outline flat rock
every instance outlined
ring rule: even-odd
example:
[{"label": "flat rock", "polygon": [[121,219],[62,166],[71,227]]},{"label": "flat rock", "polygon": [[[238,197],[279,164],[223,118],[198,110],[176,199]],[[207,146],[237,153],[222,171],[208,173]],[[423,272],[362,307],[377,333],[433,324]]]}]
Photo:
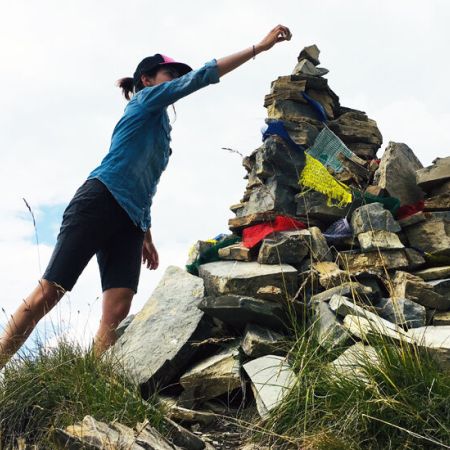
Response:
[{"label": "flat rock", "polygon": [[314,319],[313,326],[315,335],[320,346],[326,349],[332,349],[337,347],[341,347],[346,344],[350,337],[349,333],[329,307],[328,303],[324,301],[320,301],[312,304],[313,314]]},{"label": "flat rock", "polygon": [[432,197],[437,195],[444,194],[450,192],[450,179],[447,179],[449,180],[442,182],[444,183],[438,185],[434,187],[430,190],[430,196]]},{"label": "flat rock", "polygon": [[416,183],[416,171],[423,168],[421,163],[410,148],[406,144],[400,143],[390,142],[383,155],[379,168],[375,174],[375,183],[382,188],[386,190],[391,197],[398,198],[402,205],[414,204],[418,201],[423,199],[423,193],[420,187]]},{"label": "flat rock", "polygon": [[284,232],[272,233],[268,238],[264,239],[259,252],[257,261],[261,264],[288,264],[299,265],[304,258],[309,252],[309,244],[305,238],[304,234],[299,231],[286,231]]},{"label": "flat rock", "polygon": [[376,298],[372,289],[360,283],[356,282],[345,282],[338,286],[329,289],[317,294],[313,295],[310,300],[312,304],[318,302],[326,302],[330,300],[334,295],[338,295],[358,299],[362,303],[368,303],[370,304],[377,299]]},{"label": "flat rock", "polygon": [[218,254],[221,259],[228,260],[247,261],[251,261],[251,251],[247,248],[238,243],[222,248],[218,250]]},{"label": "flat rock", "polygon": [[445,278],[450,277],[450,266],[442,266],[440,267],[433,267],[429,268],[419,271],[415,272],[414,275],[418,276],[424,280],[426,281],[442,279]]},{"label": "flat rock", "polygon": [[424,168],[420,168],[416,173],[416,180],[418,185],[427,192],[433,188],[437,186],[450,179],[450,156],[445,158],[436,158],[433,162],[433,164]]},{"label": "flat rock", "polygon": [[445,311],[450,309],[450,299],[443,296],[436,292],[431,284],[425,282],[422,278],[403,271],[397,271],[392,281],[392,292],[391,296],[397,298],[406,298],[429,308],[435,309],[439,311]]},{"label": "flat rock", "polygon": [[378,317],[376,314],[363,307],[358,305],[352,300],[344,296],[338,295],[333,295],[328,304],[330,308],[334,313],[340,317],[345,318],[346,315],[353,315],[357,316],[366,317],[373,319]]},{"label": "flat rock", "polygon": [[333,371],[341,376],[344,376],[348,378],[356,378],[362,380],[366,380],[367,376],[366,377],[365,367],[379,364],[379,358],[375,348],[365,344],[362,342],[358,342],[347,349],[336,359],[330,363],[330,367]]},{"label": "flat rock", "polygon": [[177,399],[163,396],[159,396],[159,403],[164,407],[165,416],[174,420],[179,421],[186,423],[198,423],[202,425],[207,426],[215,422],[217,418],[215,414],[205,410],[194,409],[185,408],[177,404]]},{"label": "flat rock", "polygon": [[434,291],[443,296],[450,299],[450,278],[445,278],[447,279],[442,279],[430,281],[429,284],[433,286],[434,290]]},{"label": "flat rock", "polygon": [[317,67],[311,62],[307,59],[301,59],[296,65],[292,73],[294,75],[303,75],[319,77],[327,74],[329,71],[328,69]]},{"label": "flat rock", "polygon": [[295,375],[284,357],[273,355],[267,355],[244,364],[243,367],[250,379],[253,392],[256,400],[258,412],[262,418],[267,418],[271,410],[278,406],[294,386],[296,381]]},{"label": "flat rock", "polygon": [[388,231],[380,230],[376,231],[369,231],[362,233],[358,234],[358,240],[362,251],[368,251],[380,249],[400,249],[405,247],[401,242],[397,234]]},{"label": "flat rock", "polygon": [[391,322],[401,326],[405,326],[408,328],[414,328],[421,327],[426,325],[426,308],[423,306],[411,300],[403,298],[382,298],[375,308],[381,317]]},{"label": "flat rock", "polygon": [[320,52],[319,47],[318,49],[317,45],[314,44],[309,46],[304,47],[298,56],[298,61],[301,61],[302,59],[306,59],[308,60],[316,66],[320,64],[319,58]]},{"label": "flat rock", "polygon": [[184,399],[188,399],[194,403],[203,401],[228,393],[241,386],[240,374],[239,351],[239,345],[233,345],[219,353],[199,362],[180,377],[180,384],[185,388],[180,398],[181,405],[183,405]]},{"label": "flat rock", "polygon": [[344,251],[339,254],[338,262],[341,269],[352,273],[375,269],[382,270],[389,270],[407,268],[410,266],[410,261],[405,250],[398,249],[400,250],[384,250],[362,253],[354,251]]},{"label": "flat rock", "polygon": [[354,234],[359,235],[359,234],[374,231],[385,231],[393,233],[400,232],[401,228],[397,221],[393,217],[391,212],[384,209],[382,203],[372,203],[361,206],[354,211],[351,218],[351,223]]},{"label": "flat rock", "polygon": [[255,297],[259,288],[269,285],[279,287],[283,292],[286,297],[293,296],[297,289],[297,270],[291,266],[286,264],[276,265],[263,265],[256,262],[222,261],[201,265],[199,268],[199,276],[204,279],[206,291],[208,295],[212,295],[235,294]]},{"label": "flat rock", "polygon": [[412,329],[408,331],[408,336],[414,340],[419,346],[426,347],[436,358],[442,367],[446,370],[450,370],[450,325],[444,326],[430,326]]},{"label": "flat rock", "polygon": [[248,322],[275,329],[282,329],[286,327],[287,323],[287,317],[281,304],[270,301],[239,295],[228,294],[216,297],[206,297],[198,307],[208,315],[219,319],[224,322],[237,328],[243,329]]},{"label": "flat rock", "polygon": [[270,329],[255,325],[256,324],[248,324],[246,327],[243,340],[241,345],[242,349],[246,355],[252,358],[257,358],[271,354],[278,355],[282,355],[286,352],[283,348],[283,344],[286,340],[285,336]]},{"label": "flat rock", "polygon": [[424,206],[424,211],[428,212],[441,211],[450,211],[450,192],[445,192],[425,199]]},{"label": "flat rock", "polygon": [[196,307],[203,298],[204,292],[203,280],[188,273],[184,270],[174,266],[169,266],[158,285],[147,302],[112,348],[113,353],[129,376],[139,384],[144,391],[153,388],[155,384],[164,384],[168,383],[183,370],[195,351],[189,343],[192,339],[203,339],[206,335],[209,328],[203,320],[203,312]]},{"label": "flat rock", "polygon": [[134,430],[116,422],[111,424],[107,424],[96,420],[90,416],[85,416],[84,420],[68,427],[65,430],[57,429],[54,436],[57,442],[64,448],[88,448],[92,450],[116,449],[143,450],[147,449],[162,450],[181,450],[181,448],[171,443],[167,440],[155,429],[148,424],[139,424]]},{"label": "flat rock", "polygon": [[442,325],[450,326],[450,311],[445,311],[443,312],[436,312],[433,317],[432,322],[434,326],[444,326]]},{"label": "flat rock", "polygon": [[313,270],[317,272],[319,277],[319,283],[323,288],[328,289],[341,285],[345,282],[349,280],[349,278],[347,274],[339,268],[339,267],[335,262],[325,261],[313,263]]}]

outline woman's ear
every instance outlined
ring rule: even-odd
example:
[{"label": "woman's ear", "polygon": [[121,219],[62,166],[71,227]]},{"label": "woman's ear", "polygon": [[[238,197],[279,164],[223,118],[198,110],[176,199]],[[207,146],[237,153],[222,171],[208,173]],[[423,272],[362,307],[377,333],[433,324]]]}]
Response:
[{"label": "woman's ear", "polygon": [[141,76],[141,81],[144,87],[154,86],[154,76],[151,76],[144,74],[142,75]]}]

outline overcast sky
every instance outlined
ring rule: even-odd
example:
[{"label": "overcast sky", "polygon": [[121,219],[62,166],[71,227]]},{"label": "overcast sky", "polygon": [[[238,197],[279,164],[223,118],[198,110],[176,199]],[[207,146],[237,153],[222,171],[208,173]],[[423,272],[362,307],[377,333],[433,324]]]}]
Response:
[{"label": "overcast sky", "polygon": [[[153,236],[160,254],[161,266],[156,272],[142,270],[139,290],[131,311],[138,312],[169,264],[184,266],[190,244],[226,231],[230,205],[239,201],[245,186],[240,157],[220,149],[227,146],[247,155],[260,145],[260,129],[267,114],[262,102],[274,78],[291,73],[300,50],[306,45],[317,44],[321,50],[321,65],[331,70],[327,76],[331,88],[339,95],[342,105],[364,110],[376,121],[384,137],[383,150],[390,140],[409,144],[424,165],[450,153],[450,92],[447,86],[450,70],[448,56],[450,3],[445,1],[383,0],[300,1],[233,0],[218,2],[203,0],[162,2],[140,1],[49,1],[0,0],[0,81],[2,106],[0,113],[0,280],[2,287],[0,325],[36,284],[51,254],[65,204],[108,150],[112,130],[126,104],[114,82],[120,77],[131,76],[141,58],[160,52],[197,68],[210,59],[224,56],[257,43],[279,22],[289,27],[294,36],[224,77],[220,82],[176,103],[177,116],[172,133],[173,156],[159,186],[152,210]],[[95,258],[80,278],[78,284],[40,328],[45,340],[54,326],[86,342],[95,331],[99,320],[101,289]],[[40,244],[37,248],[32,220],[22,198],[27,199],[36,217]]]}]

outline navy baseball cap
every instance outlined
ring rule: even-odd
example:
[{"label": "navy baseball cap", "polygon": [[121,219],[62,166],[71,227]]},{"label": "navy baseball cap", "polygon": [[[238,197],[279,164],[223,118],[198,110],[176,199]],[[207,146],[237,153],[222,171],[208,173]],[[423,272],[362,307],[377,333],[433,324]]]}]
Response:
[{"label": "navy baseball cap", "polygon": [[139,63],[133,76],[134,84],[136,85],[139,83],[141,75],[149,72],[161,66],[167,65],[172,67],[177,70],[180,76],[192,71],[192,68],[186,64],[178,62],[171,58],[167,56],[160,54],[156,54],[145,58]]}]

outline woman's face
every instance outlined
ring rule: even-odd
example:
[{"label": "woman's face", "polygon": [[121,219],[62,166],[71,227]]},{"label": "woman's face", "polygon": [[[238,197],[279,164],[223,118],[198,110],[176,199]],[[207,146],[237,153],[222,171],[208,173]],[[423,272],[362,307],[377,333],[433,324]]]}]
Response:
[{"label": "woman's face", "polygon": [[155,86],[162,83],[172,80],[179,77],[179,73],[173,67],[167,66],[162,66],[156,73],[156,74],[150,77],[145,75],[142,76],[142,82],[145,87],[150,86]]}]

